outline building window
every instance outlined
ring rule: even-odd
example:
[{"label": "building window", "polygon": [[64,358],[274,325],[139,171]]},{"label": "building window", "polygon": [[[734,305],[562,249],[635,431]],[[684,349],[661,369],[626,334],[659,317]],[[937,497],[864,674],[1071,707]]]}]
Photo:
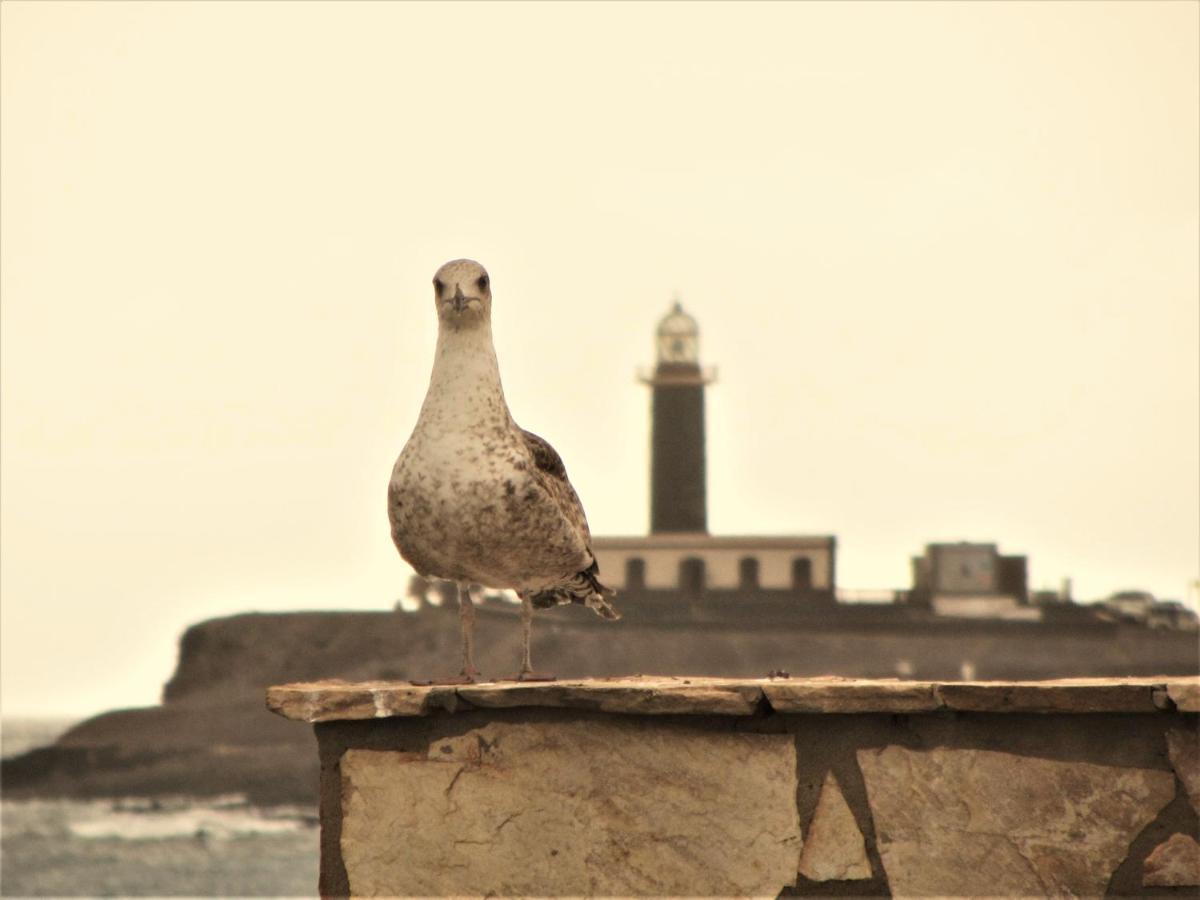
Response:
[{"label": "building window", "polygon": [[759,561],[753,557],[744,557],[739,562],[739,587],[743,590],[754,590],[759,588]]},{"label": "building window", "polygon": [[810,559],[806,557],[799,557],[792,560],[792,586],[794,590],[808,590],[812,588],[812,564]]},{"label": "building window", "polygon": [[645,585],[645,561],[641,558],[633,557],[626,560],[625,567],[625,588],[628,590],[637,590],[644,589]]},{"label": "building window", "polygon": [[681,592],[694,596],[700,595],[704,591],[705,575],[704,560],[694,557],[688,557],[681,561],[679,567],[679,585]]}]

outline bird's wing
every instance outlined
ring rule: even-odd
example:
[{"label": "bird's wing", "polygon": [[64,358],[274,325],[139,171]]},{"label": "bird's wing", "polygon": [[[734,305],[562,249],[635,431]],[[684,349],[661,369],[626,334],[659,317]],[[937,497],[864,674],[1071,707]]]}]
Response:
[{"label": "bird's wing", "polygon": [[570,487],[564,463],[558,453],[546,440],[535,434],[524,429],[520,429],[527,448],[530,452],[538,469],[565,483]]},{"label": "bird's wing", "polygon": [[599,565],[590,546],[590,532],[582,506],[567,477],[565,467],[559,455],[549,443],[539,436],[520,428],[525,444],[546,487],[556,499],[566,518],[582,537],[588,558],[587,564],[570,579],[552,589],[536,593],[531,600],[536,608],[547,608],[563,603],[578,603],[587,606],[603,618],[617,620],[622,616],[608,600],[617,592],[598,581]]},{"label": "bird's wing", "polygon": [[592,556],[590,546],[590,532],[584,511],[578,497],[568,479],[566,469],[560,456],[546,440],[531,432],[519,429],[525,444],[539,473],[543,475],[542,481],[559,502],[560,506],[572,525],[580,531],[586,544],[589,556]]}]

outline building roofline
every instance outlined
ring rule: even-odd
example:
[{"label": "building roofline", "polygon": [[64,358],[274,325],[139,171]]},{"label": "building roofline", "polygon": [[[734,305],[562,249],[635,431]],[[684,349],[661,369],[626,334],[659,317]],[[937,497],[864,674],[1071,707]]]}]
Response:
[{"label": "building roofline", "polygon": [[713,535],[698,533],[674,533],[636,536],[592,536],[592,548],[598,550],[689,549],[704,550],[731,549],[760,550],[771,549],[825,549],[836,545],[836,538],[832,535],[763,535]]},{"label": "building roofline", "polygon": [[990,548],[998,550],[998,543],[994,541],[964,541],[957,541],[930,542],[925,545],[926,549],[957,549],[965,547],[978,548]]}]

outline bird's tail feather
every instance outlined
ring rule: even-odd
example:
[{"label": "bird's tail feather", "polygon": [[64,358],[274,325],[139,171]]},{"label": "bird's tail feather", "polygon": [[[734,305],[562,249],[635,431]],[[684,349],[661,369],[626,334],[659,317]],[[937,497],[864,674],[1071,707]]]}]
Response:
[{"label": "bird's tail feather", "polygon": [[565,584],[536,593],[531,596],[532,605],[536,608],[543,609],[567,603],[575,603],[587,606],[604,619],[615,620],[622,618],[620,613],[607,599],[616,595],[616,590],[602,584],[598,579],[598,566],[594,559],[590,567],[577,573]]}]

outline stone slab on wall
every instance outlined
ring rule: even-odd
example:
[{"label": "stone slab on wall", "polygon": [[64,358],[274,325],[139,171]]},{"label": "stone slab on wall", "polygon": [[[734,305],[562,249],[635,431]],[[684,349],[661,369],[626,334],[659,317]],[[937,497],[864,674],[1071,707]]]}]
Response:
[{"label": "stone slab on wall", "polygon": [[889,744],[886,748],[860,750],[856,755],[866,783],[881,859],[895,896],[961,896],[981,893],[981,886],[998,896],[1100,896],[1137,836],[1175,796],[1175,780],[1172,772],[1153,769],[1097,765],[1079,760],[1061,761],[990,750],[937,748],[916,751]]},{"label": "stone slab on wall", "polygon": [[494,722],[433,742],[425,756],[389,750],[347,750],[341,761],[343,793],[341,848],[352,895],[366,897],[399,896],[659,895],[774,896],[794,880],[801,843],[796,803],[795,745],[787,735],[719,733],[682,730],[660,732],[617,720],[600,722],[527,723]]},{"label": "stone slab on wall", "polygon": [[1200,677],[1098,679],[1083,678],[1030,682],[942,682],[830,677],[752,679],[639,675],[616,678],[572,679],[542,683],[488,682],[457,686],[399,681],[348,682],[335,680],[287,684],[267,689],[267,707],[281,716],[310,723],[420,715],[478,708],[553,707],[600,710],[614,713],[754,715],[762,707],[781,713],[907,713],[955,710],[966,712],[1073,713],[1182,711],[1194,712]]},{"label": "stone slab on wall", "polygon": [[538,685],[417,686],[387,684],[287,686],[272,691],[271,705],[317,724],[322,766],[322,894],[327,895],[615,895],[1096,896],[1188,895],[1199,820],[1188,796],[1199,717],[1169,699],[1179,680],[1004,684],[943,691],[943,685],[822,679],[785,681],[650,678]]}]

